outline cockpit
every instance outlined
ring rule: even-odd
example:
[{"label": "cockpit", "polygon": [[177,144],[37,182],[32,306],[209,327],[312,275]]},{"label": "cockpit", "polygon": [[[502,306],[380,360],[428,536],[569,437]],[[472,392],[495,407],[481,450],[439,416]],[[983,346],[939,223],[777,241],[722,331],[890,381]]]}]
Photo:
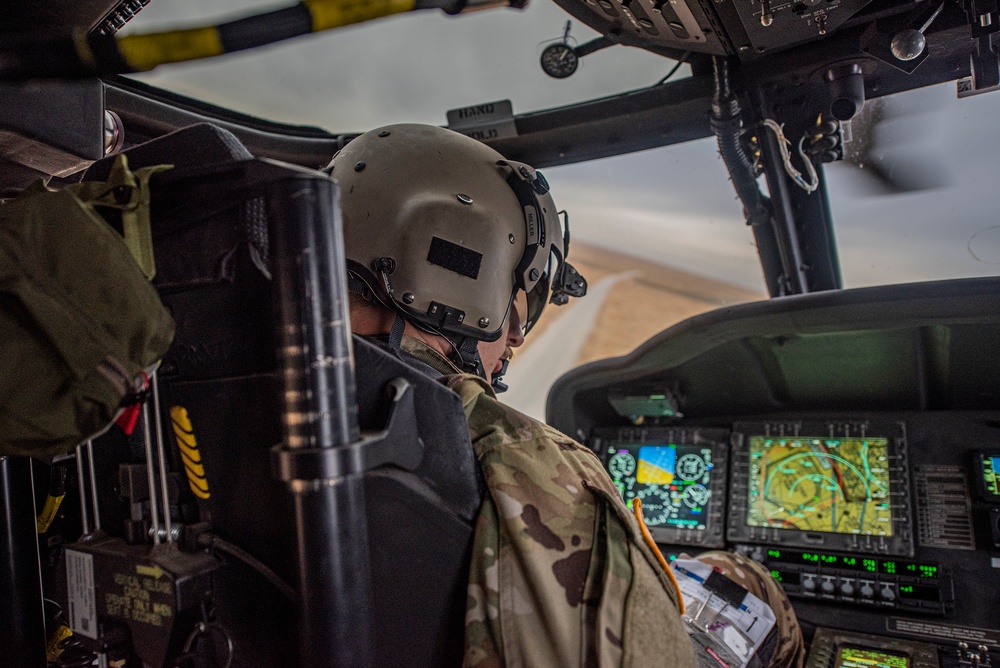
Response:
[{"label": "cockpit", "polygon": [[[18,666],[457,665],[469,536],[483,488],[457,398],[349,333],[333,276],[343,273],[343,250],[325,222],[339,220],[333,184],[319,169],[359,134],[388,120],[443,124],[547,173],[559,205],[570,209],[576,241],[630,258],[606,269],[600,300],[655,261],[750,279],[701,311],[650,336],[626,318],[649,309],[649,284],[635,302],[551,320],[553,348],[579,350],[588,331],[620,325],[613,356],[521,371],[521,386],[552,384],[536,416],[593,450],[628,506],[638,502],[653,539],[669,562],[721,548],[761,563],[789,595],[810,647],[806,668],[987,668],[1000,662],[1000,355],[1000,244],[992,189],[1000,138],[992,114],[1000,85],[1000,7],[995,0],[534,0],[527,24],[487,2],[368,3],[364,12],[323,14],[324,0],[281,8],[95,0],[85,3],[23,3],[10,11],[0,66],[0,216],[39,177],[53,190],[107,179],[122,152],[133,169],[174,166],[149,177],[150,242],[158,267],[152,285],[177,324],[176,336],[149,386],[132,398],[130,433],[115,427],[63,454],[0,456],[1,591],[0,648]],[[950,116],[949,125],[987,128],[949,155],[897,102],[928,88],[980,106]],[[432,25],[427,16],[385,19],[386,50],[378,44],[380,21],[259,50],[287,62],[224,55],[382,15],[416,9],[485,10]],[[693,243],[666,209],[687,197],[705,206],[688,217],[715,230]],[[994,159],[958,173],[957,191],[946,188],[948,161],[964,151]],[[448,81],[423,84],[392,62],[413,56]],[[506,79],[532,82],[532,112],[506,99]],[[292,447],[315,437],[302,424],[321,413],[332,448]],[[481,36],[492,30],[524,31],[517,48],[492,46]],[[181,14],[189,24],[241,8],[243,15],[186,32],[174,26]],[[618,170],[630,156],[667,156],[671,150],[685,157]],[[310,70],[308,99],[282,67]],[[888,281],[877,278],[886,258],[907,270]],[[424,44],[445,32],[461,36],[448,50]],[[324,509],[306,506],[309,490],[327,494]],[[868,198],[852,188],[856,178],[869,180]],[[314,404],[319,386],[336,400]]]}]

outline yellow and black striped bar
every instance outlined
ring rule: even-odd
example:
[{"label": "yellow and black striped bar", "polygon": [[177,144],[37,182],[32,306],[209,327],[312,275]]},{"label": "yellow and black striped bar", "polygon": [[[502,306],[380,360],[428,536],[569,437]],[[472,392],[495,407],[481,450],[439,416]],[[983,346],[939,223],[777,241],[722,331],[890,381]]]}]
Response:
[{"label": "yellow and black striped bar", "polygon": [[164,64],[190,61],[248,49],[307,34],[331,29],[417,9],[439,8],[453,14],[466,6],[468,0],[304,0],[297,5],[212,26],[120,37],[78,31],[71,34],[27,33],[7,38],[0,50],[0,79],[20,79],[36,77],[72,77],[141,72]]}]

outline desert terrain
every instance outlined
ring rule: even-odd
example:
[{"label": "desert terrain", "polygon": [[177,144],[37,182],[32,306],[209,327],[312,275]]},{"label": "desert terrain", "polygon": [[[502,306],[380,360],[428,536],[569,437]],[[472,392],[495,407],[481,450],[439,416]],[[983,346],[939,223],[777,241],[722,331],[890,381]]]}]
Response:
[{"label": "desert terrain", "polygon": [[655,334],[689,317],[726,305],[764,299],[765,294],[653,262],[574,241],[569,261],[587,278],[589,286],[588,296],[562,307],[549,306],[516,355],[504,380],[512,387],[503,397],[503,401],[537,418],[544,419],[544,402],[549,386],[561,375],[575,366],[592,361],[626,354]]}]

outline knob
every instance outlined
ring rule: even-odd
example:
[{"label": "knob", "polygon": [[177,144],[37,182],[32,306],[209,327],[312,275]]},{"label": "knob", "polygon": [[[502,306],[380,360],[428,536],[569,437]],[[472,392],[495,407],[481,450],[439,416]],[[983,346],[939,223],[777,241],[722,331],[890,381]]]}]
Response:
[{"label": "knob", "polygon": [[865,598],[872,598],[874,594],[874,590],[870,583],[866,583],[868,582],[862,584],[860,591],[861,596]]},{"label": "knob", "polygon": [[845,596],[853,596],[855,592],[854,582],[850,581],[842,581],[840,588],[841,593]]},{"label": "knob", "polygon": [[816,583],[812,576],[804,578],[802,582],[803,588],[808,591],[815,591],[816,587]]},{"label": "knob", "polygon": [[880,591],[880,597],[888,601],[892,601],[896,598],[896,594],[890,587],[886,585]]},{"label": "knob", "polygon": [[821,585],[822,591],[827,594],[831,594],[835,591],[834,583],[830,580],[824,580]]}]

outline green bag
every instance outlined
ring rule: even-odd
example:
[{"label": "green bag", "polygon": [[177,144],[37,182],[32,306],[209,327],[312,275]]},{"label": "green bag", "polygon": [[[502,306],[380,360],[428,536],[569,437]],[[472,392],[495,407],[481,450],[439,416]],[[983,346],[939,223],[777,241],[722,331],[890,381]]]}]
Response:
[{"label": "green bag", "polygon": [[[79,443],[104,431],[115,419],[123,399],[143,388],[143,372],[162,358],[173,339],[174,323],[145,274],[153,275],[149,212],[149,176],[168,165],[129,172],[125,156],[118,157],[107,183],[88,182],[53,192],[37,182],[14,201],[0,206],[0,455],[47,456],[69,452]],[[120,209],[126,240],[116,233],[95,210],[95,206]]]}]

